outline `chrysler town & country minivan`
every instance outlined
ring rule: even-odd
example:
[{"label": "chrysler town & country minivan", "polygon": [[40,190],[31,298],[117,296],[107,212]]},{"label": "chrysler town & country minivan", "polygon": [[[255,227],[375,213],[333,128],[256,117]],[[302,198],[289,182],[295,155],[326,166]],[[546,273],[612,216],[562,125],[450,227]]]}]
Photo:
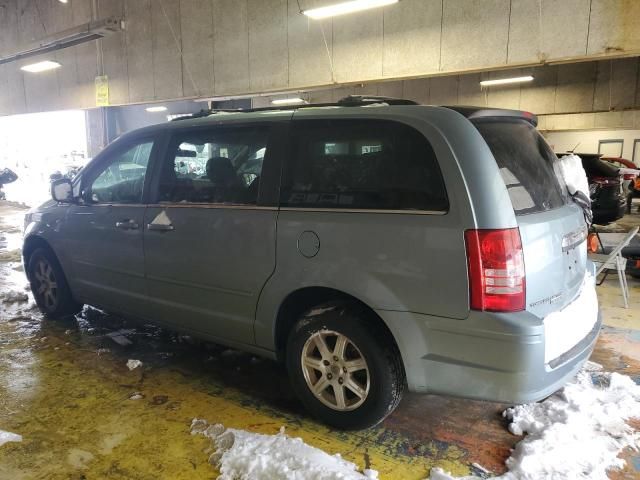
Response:
[{"label": "chrysler town & country minivan", "polygon": [[373,426],[395,409],[405,389],[504,402],[536,402],[557,390],[580,369],[594,347],[600,322],[586,246],[586,227],[582,210],[572,202],[554,165],[558,160],[536,129],[536,117],[526,112],[478,108],[425,106],[402,100],[350,97],[333,105],[204,114],[126,133],[107,147],[71,181],[62,179],[52,183],[52,200],[26,214],[23,259],[36,303],[50,317],[75,314],[84,303],[285,362],[296,394],[314,416],[340,429]]}]

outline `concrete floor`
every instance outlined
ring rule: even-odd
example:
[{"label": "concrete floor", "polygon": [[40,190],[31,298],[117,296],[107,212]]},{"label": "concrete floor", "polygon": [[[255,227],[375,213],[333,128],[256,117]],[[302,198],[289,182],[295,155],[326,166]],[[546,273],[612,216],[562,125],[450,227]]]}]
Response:
[{"label": "concrete floor", "polygon": [[[378,427],[361,432],[345,433],[329,429],[309,419],[291,392],[285,372],[273,362],[212,345],[204,345],[156,327],[132,325],[123,320],[89,308],[76,318],[57,322],[43,319],[30,301],[9,303],[0,299],[0,429],[21,434],[25,440],[0,446],[0,479],[212,479],[218,474],[207,462],[207,439],[189,434],[190,421],[197,416],[232,427],[273,434],[283,425],[288,433],[330,453],[339,453],[360,466],[379,470],[381,479],[423,479],[432,466],[440,466],[457,474],[470,473],[474,462],[498,474],[504,471],[504,461],[519,438],[509,434],[500,414],[504,405],[426,395],[407,395],[396,412]],[[627,374],[640,383],[640,281],[630,278],[631,306],[624,310],[615,274],[598,290],[606,323],[592,359],[604,365],[606,369]],[[0,202],[0,296],[12,292],[26,292],[26,281],[19,262],[20,230],[24,210]],[[639,452],[625,452],[622,456],[628,460],[625,471],[612,473],[611,478],[637,479],[640,475]],[[124,335],[133,343],[123,347],[108,335],[122,329],[136,329]],[[127,359],[140,359],[144,366],[130,372],[126,366]]]}]

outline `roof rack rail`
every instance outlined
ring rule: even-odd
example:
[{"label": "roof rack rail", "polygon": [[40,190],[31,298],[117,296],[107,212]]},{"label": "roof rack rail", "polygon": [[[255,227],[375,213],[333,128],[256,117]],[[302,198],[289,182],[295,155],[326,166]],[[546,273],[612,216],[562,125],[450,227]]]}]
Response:
[{"label": "roof rack rail", "polygon": [[350,95],[339,100],[338,99],[337,105],[342,106],[358,106],[366,104],[370,104],[385,103],[389,105],[418,105],[418,103],[414,101],[406,99],[392,97],[380,96],[358,95]]},{"label": "roof rack rail", "polygon": [[292,110],[322,107],[351,107],[373,105],[377,104],[398,105],[419,105],[419,103],[411,100],[392,97],[360,95],[350,95],[341,99],[334,103],[326,103],[287,105],[241,109],[212,109],[200,110],[199,112],[174,118],[170,121],[178,121],[191,119],[205,117],[219,113],[247,113],[265,111]]}]

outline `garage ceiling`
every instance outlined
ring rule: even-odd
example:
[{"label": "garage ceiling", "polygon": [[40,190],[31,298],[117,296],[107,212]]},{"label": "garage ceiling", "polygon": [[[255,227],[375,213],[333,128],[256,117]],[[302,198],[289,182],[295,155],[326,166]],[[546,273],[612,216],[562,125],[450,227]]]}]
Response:
[{"label": "garage ceiling", "polygon": [[[54,1],[0,0],[0,56],[20,50],[21,46],[73,26],[111,16],[125,18],[125,31],[99,41],[56,52],[51,59],[63,64],[57,71],[37,76],[20,73],[20,62],[0,66],[0,114],[95,106],[94,76],[107,74],[112,105],[182,98],[223,96],[278,91],[378,80],[495,70],[500,68],[636,55],[640,54],[640,2],[601,0],[534,1],[524,0],[405,0],[387,7],[321,21],[312,20],[300,13],[297,1],[277,0],[73,0],[66,4]],[[325,5],[332,1],[299,0],[302,9]]]}]

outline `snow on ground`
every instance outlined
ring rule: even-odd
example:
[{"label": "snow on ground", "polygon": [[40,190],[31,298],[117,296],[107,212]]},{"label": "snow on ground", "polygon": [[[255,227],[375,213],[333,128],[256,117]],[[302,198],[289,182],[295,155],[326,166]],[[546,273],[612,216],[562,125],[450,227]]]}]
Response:
[{"label": "snow on ground", "polygon": [[134,359],[129,359],[126,364],[129,369],[129,370],[133,370],[137,368],[142,366],[143,364],[140,360]]},{"label": "snow on ground", "polygon": [[[500,477],[491,477],[489,472],[481,476],[454,477],[439,468],[432,469],[428,480],[477,480],[481,478],[492,478],[496,480],[539,480],[543,479],[564,480],[608,480],[607,471],[623,467],[624,461],[616,457],[626,448],[640,449],[640,434],[627,425],[626,421],[632,418],[640,418],[640,385],[636,385],[629,377],[615,373],[603,372],[600,365],[588,361],[582,371],[563,389],[542,402],[517,406],[506,410],[502,415],[510,420],[509,430],[515,435],[527,435],[516,446],[506,464],[509,471]],[[284,433],[284,426],[277,435],[267,435],[226,428],[220,424],[210,425],[205,419],[193,419],[190,433],[204,435],[213,441],[209,463],[219,467],[221,480],[257,479],[262,480],[354,480],[377,479],[379,474],[372,469],[360,473],[356,465],[341,458],[339,454],[332,456],[303,442],[300,438],[291,438]],[[476,471],[483,471],[482,466],[476,465]]]},{"label": "snow on ground", "polygon": [[1,430],[0,431],[0,446],[4,445],[5,443],[12,442],[21,442],[22,440],[22,436],[17,434]]},{"label": "snow on ground", "polygon": [[[512,421],[508,429],[515,435],[528,434],[516,446],[506,464],[509,471],[496,479],[504,480],[577,479],[607,480],[607,470],[621,468],[625,462],[616,456],[625,448],[640,449],[640,434],[627,425],[626,421],[632,418],[640,418],[640,385],[636,385],[629,377],[615,373],[602,372],[599,365],[589,362],[576,378],[561,391],[542,402],[518,406],[506,410],[503,415]],[[472,480],[480,477],[454,477],[437,468],[431,470],[430,480]]]},{"label": "snow on ground", "polygon": [[378,473],[373,470],[366,470],[361,474],[356,465],[341,458],[339,454],[333,456],[307,444],[299,438],[291,438],[284,433],[284,426],[277,435],[258,434],[236,429],[226,429],[221,424],[209,425],[207,421],[202,419],[194,419],[191,426],[191,433],[204,435],[211,439],[214,452],[209,459],[210,464],[218,466],[221,474],[218,480],[240,480],[249,479],[272,480],[355,480],[378,479]]}]

